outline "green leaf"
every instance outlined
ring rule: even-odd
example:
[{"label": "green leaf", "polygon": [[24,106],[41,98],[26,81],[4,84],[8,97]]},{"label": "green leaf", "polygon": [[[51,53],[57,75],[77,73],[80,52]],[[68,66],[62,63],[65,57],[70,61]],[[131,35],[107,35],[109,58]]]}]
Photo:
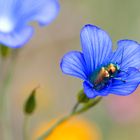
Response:
[{"label": "green leaf", "polygon": [[36,92],[37,88],[33,89],[30,95],[26,101],[24,107],[24,113],[28,115],[32,114],[35,110],[36,108]]}]

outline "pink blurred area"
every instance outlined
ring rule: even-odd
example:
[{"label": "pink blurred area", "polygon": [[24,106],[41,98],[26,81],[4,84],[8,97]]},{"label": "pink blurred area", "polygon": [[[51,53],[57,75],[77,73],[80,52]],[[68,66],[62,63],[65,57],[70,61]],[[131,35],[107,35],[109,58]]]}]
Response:
[{"label": "pink blurred area", "polygon": [[139,121],[140,115],[140,88],[138,88],[134,93],[128,96],[122,96],[110,95],[107,99],[106,97],[105,102],[107,110],[112,118],[114,120],[121,123],[128,123],[137,122],[137,124],[140,120]]}]

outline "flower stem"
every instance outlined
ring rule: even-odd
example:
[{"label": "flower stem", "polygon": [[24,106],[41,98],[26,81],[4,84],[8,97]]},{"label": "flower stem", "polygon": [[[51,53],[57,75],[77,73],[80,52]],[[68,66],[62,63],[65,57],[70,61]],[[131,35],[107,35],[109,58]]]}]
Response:
[{"label": "flower stem", "polygon": [[[11,135],[11,130],[8,128],[10,128],[9,123],[9,118],[8,120],[9,113],[8,106],[9,102],[7,98],[8,98],[7,93],[7,92],[12,80],[14,69],[15,63],[16,65],[17,52],[18,51],[14,52],[12,59],[7,71],[6,70],[6,74],[3,81],[2,80],[2,85],[0,89],[0,112],[1,118],[0,118],[2,129],[3,135],[3,139],[6,140],[13,139],[9,136]],[[5,64],[4,66],[5,59],[2,59],[3,67],[1,68],[4,68]],[[3,71],[1,71],[1,74],[3,74]]]},{"label": "flower stem", "polygon": [[64,122],[71,118],[72,115],[67,115],[69,116],[66,116],[62,118],[57,122],[50,128],[49,128],[47,132],[46,132],[41,136],[37,139],[39,140],[43,140],[49,136],[54,130],[55,128]]},{"label": "flower stem", "polygon": [[8,71],[6,76],[3,82],[3,85],[1,89],[0,90],[0,97],[1,95],[0,100],[0,106],[1,120],[2,126],[3,138],[4,140],[8,140],[10,137],[10,133],[11,133],[9,129],[10,125],[9,127],[9,119],[7,118],[9,115],[8,109],[8,105],[9,103],[7,98],[8,98],[7,94],[6,93],[11,82],[12,76],[12,72],[11,67],[9,71]]},{"label": "flower stem", "polygon": [[51,134],[55,128],[61,124],[69,119],[73,116],[74,116],[77,109],[79,105],[79,102],[77,102],[74,106],[71,112],[68,116],[65,116],[56,122],[52,127],[48,129],[49,130],[37,139],[39,140],[43,140]]},{"label": "flower stem", "polygon": [[97,104],[101,101],[102,97],[99,97],[95,99],[92,99],[88,102],[90,103],[85,104],[82,108],[75,112],[75,115],[81,114],[81,113],[85,112]]},{"label": "flower stem", "polygon": [[29,116],[27,115],[24,116],[23,125],[23,139],[25,140],[29,140],[28,135],[28,128],[29,120]]},{"label": "flower stem", "polygon": [[36,140],[43,140],[49,136],[54,130],[54,129],[64,122],[67,121],[72,117],[76,115],[78,115],[86,111],[92,107],[94,106],[101,101],[102,97],[98,97],[97,99],[90,99],[92,100],[88,102],[90,103],[86,103],[88,104],[83,105],[83,107],[78,110],[78,108],[80,104],[78,101],[73,108],[71,113],[70,114],[70,115],[64,117],[59,120],[57,120],[59,121],[55,123],[52,127],[47,130],[49,131],[47,131]]},{"label": "flower stem", "polygon": [[71,115],[75,113],[77,109],[80,104],[78,101],[73,108],[71,112]]}]

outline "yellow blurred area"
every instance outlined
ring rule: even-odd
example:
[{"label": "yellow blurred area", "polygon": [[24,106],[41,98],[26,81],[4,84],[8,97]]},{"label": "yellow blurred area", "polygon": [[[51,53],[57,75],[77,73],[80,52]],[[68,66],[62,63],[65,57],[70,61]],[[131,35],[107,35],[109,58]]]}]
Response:
[{"label": "yellow blurred area", "polygon": [[[74,117],[59,125],[52,133],[49,137],[44,139],[45,140],[101,140],[101,136],[100,132],[98,128],[95,124],[89,124],[91,123],[83,119],[75,117]],[[50,124],[44,123],[38,128],[33,137],[32,140],[35,140],[42,134],[53,124],[57,121],[53,120]]]}]

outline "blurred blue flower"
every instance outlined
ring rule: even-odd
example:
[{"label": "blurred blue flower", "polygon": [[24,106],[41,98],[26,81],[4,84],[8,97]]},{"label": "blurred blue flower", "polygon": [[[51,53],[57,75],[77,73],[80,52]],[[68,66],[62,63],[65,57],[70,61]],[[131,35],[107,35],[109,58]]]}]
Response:
[{"label": "blurred blue flower", "polygon": [[140,46],[137,42],[130,40],[121,40],[117,42],[118,46],[117,50],[113,52],[112,49],[112,42],[108,34],[103,30],[93,25],[85,25],[81,31],[81,36],[82,52],[76,51],[72,51],[64,55],[64,57],[63,57],[60,65],[63,73],[80,78],[84,80],[83,85],[84,91],[88,98],[93,98],[97,96],[105,96],[109,94],[123,95],[127,95],[133,92],[138,86],[140,82]]},{"label": "blurred blue flower", "polygon": [[23,46],[31,37],[33,33],[33,28],[28,24],[33,21],[37,21],[40,25],[47,25],[54,20],[57,15],[59,11],[59,4],[57,0],[0,0],[0,44],[3,44],[9,47],[10,47],[14,48]]}]

